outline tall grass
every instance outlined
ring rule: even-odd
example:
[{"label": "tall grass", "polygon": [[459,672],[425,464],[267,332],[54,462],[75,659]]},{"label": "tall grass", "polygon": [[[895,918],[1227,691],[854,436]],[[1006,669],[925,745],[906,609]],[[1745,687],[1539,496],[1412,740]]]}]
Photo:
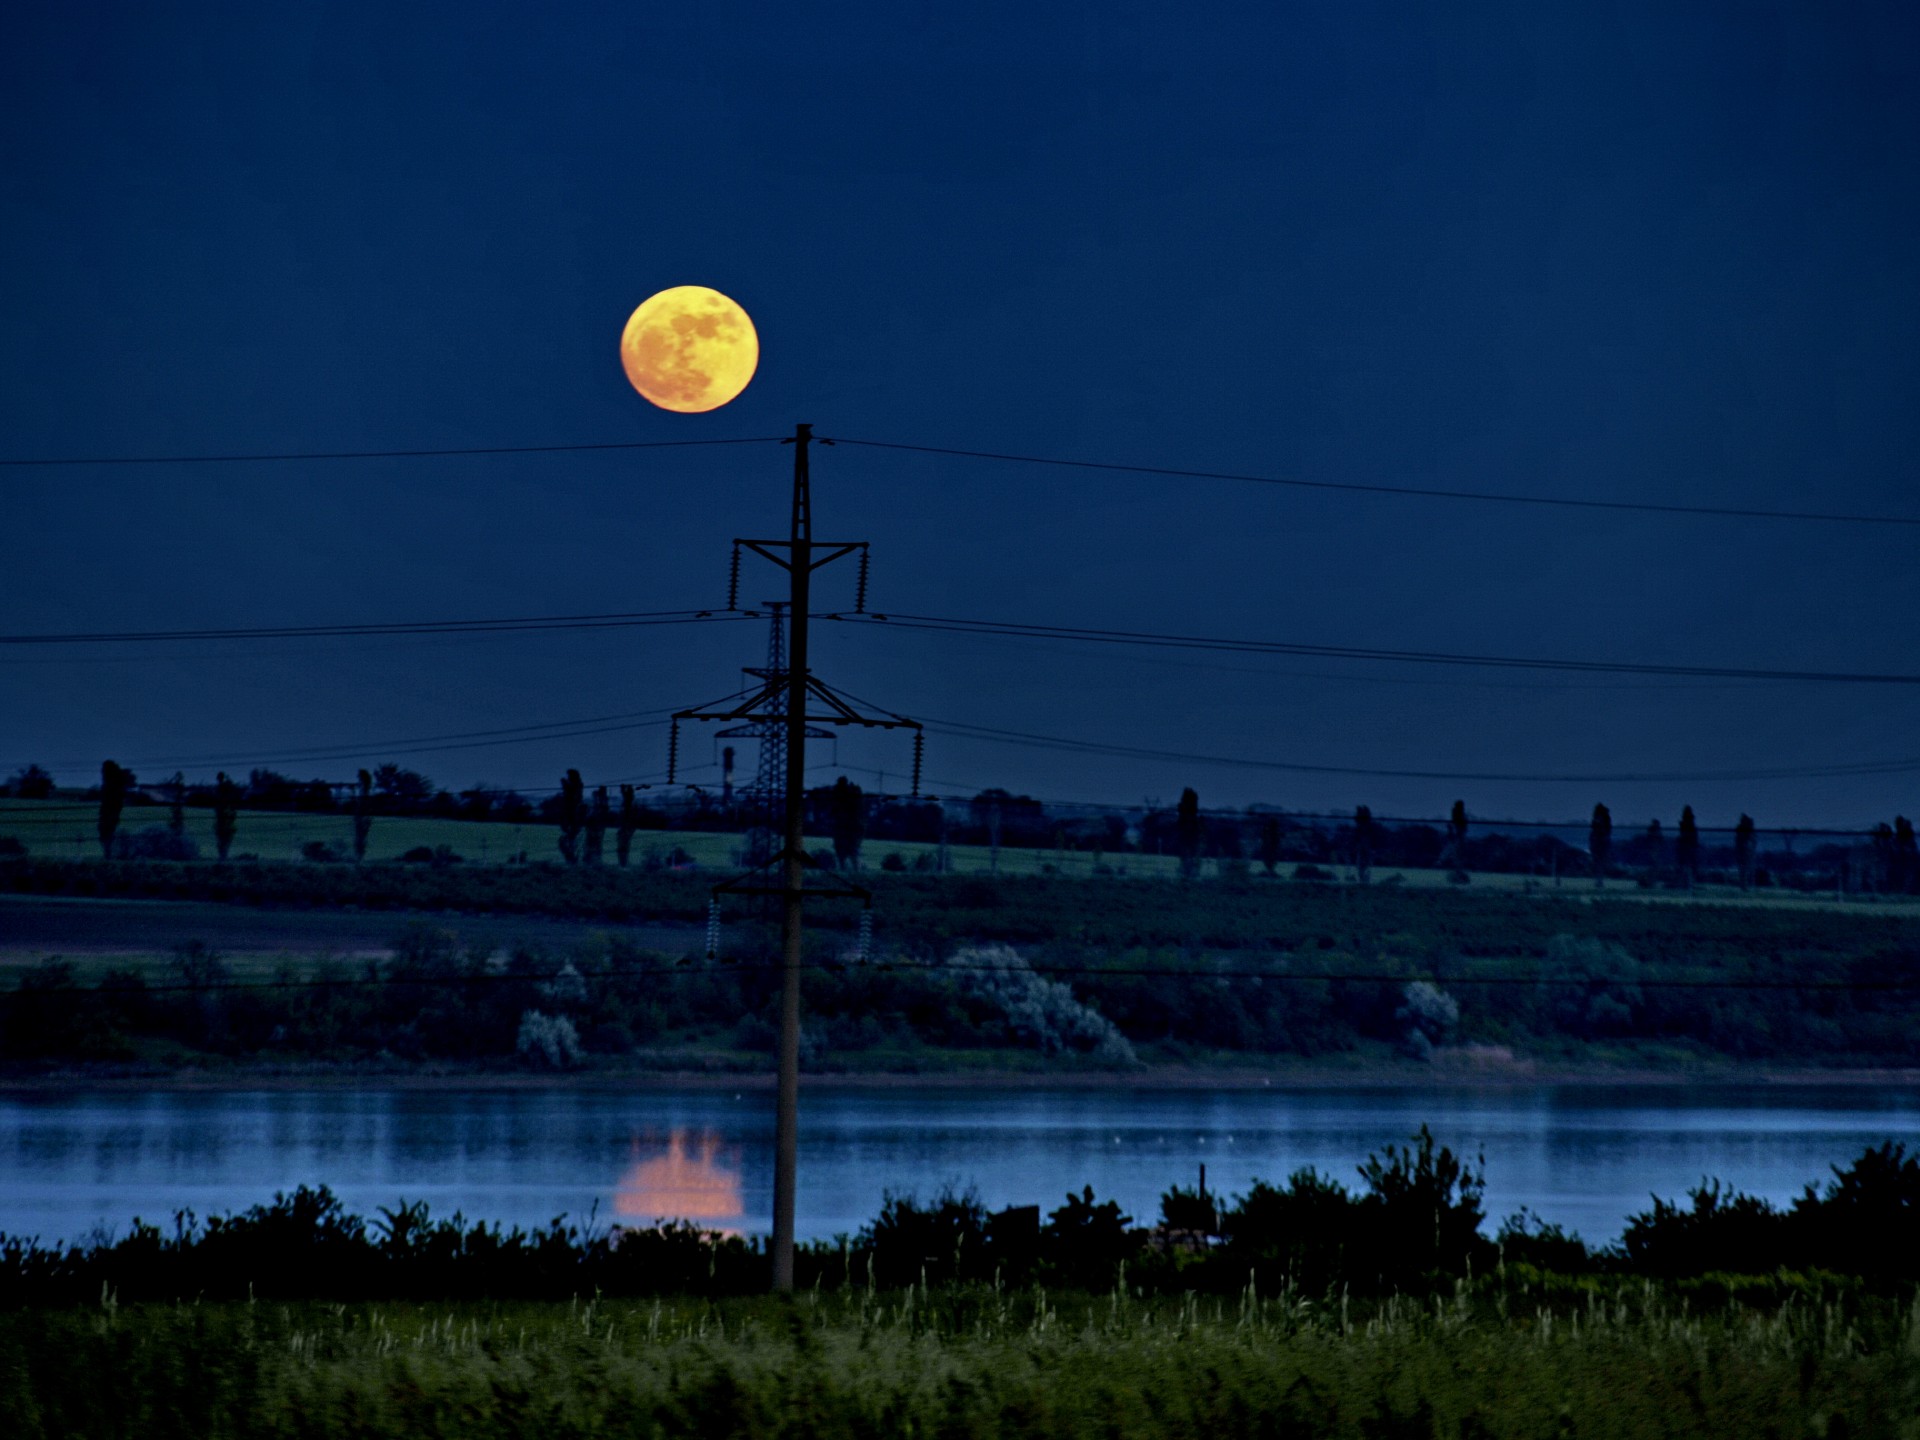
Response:
[{"label": "tall grass", "polygon": [[1700,1315],[1640,1283],[1571,1307],[1492,1308],[1462,1288],[1450,1297],[1371,1304],[1280,1295],[1143,1302],[1121,1286],[1108,1295],[985,1286],[753,1300],[407,1306],[193,1304],[0,1315],[0,1432],[12,1437],[427,1436],[1131,1436],[1797,1436],[1911,1435],[1920,1393],[1920,1305],[1881,1301],[1858,1310],[1813,1301]]}]

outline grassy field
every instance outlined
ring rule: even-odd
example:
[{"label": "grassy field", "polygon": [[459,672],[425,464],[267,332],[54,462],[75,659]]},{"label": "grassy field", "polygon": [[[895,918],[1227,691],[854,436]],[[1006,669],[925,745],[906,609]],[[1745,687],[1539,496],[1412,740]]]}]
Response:
[{"label": "grassy field", "polygon": [[[532,861],[558,860],[555,827],[535,824],[383,817],[374,820],[367,849],[370,862],[391,861],[416,848],[446,846],[469,864],[504,864],[521,855]],[[947,851],[951,874],[1093,878],[1095,874],[1164,881],[1179,876],[1178,858],[1166,855],[1095,855],[1088,851],[1004,848],[996,855],[989,847],[953,845]],[[33,855],[59,859],[98,858],[94,806],[88,802],[0,800],[0,836],[18,839]],[[1865,896],[1774,890],[1743,892],[1731,886],[1702,885],[1693,891],[1642,889],[1626,879],[1609,881],[1605,896],[1680,905],[1705,901],[1782,909],[1881,908],[1920,913],[1920,897]],[[351,853],[351,821],[348,816],[242,811],[233,854],[271,861],[300,860],[308,843],[322,842]],[[701,869],[732,869],[742,858],[742,837],[726,833],[642,831],[634,838],[632,864],[667,860],[677,849]],[[1474,891],[1580,897],[1595,894],[1590,879],[1475,873],[1468,888]],[[880,870],[895,855],[905,870],[938,864],[938,845],[909,841],[870,840],[862,849],[863,870]],[[1458,890],[1443,869],[1374,868],[1373,886],[1449,891]],[[210,811],[188,810],[185,829],[205,857],[215,853]],[[130,833],[168,821],[165,807],[145,807],[126,811],[121,832]],[[1209,859],[1201,866],[1202,879],[1218,878],[1218,863]],[[1333,869],[1336,883],[1353,884],[1352,870]],[[827,836],[814,836],[810,845],[830,849]]]},{"label": "grassy field", "polygon": [[976,1287],[751,1300],[394,1306],[202,1304],[16,1312],[0,1315],[0,1431],[12,1437],[296,1437],[875,1436],[1224,1437],[1547,1437],[1912,1436],[1920,1386],[1920,1308],[1892,1301],[1866,1310],[1808,1299],[1772,1309],[1696,1312],[1652,1286],[1579,1294],[1545,1305],[1455,1297],[1369,1306],[1282,1296],[1147,1302],[1130,1297]]}]

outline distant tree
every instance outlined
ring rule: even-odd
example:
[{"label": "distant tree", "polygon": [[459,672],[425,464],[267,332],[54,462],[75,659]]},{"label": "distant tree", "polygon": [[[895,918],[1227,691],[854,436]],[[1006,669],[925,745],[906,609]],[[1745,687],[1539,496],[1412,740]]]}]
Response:
[{"label": "distant tree", "polygon": [[387,762],[372,772],[375,789],[399,808],[404,809],[424,805],[435,796],[437,788],[429,778],[418,772]]},{"label": "distant tree", "polygon": [[358,771],[352,820],[353,851],[356,862],[364,862],[367,852],[372,820],[371,802],[372,790],[372,774],[363,768]]},{"label": "distant tree", "polygon": [[621,802],[617,817],[616,838],[616,848],[618,863],[623,867],[629,864],[633,836],[638,827],[639,813],[634,784],[620,784]]},{"label": "distant tree", "polygon": [[1262,825],[1258,855],[1259,860],[1268,876],[1274,875],[1281,857],[1281,828],[1278,818],[1269,817]]},{"label": "distant tree", "polygon": [[863,791],[843,775],[836,779],[829,797],[831,837],[836,864],[842,869],[859,869],[860,852],[865,832],[865,808]]},{"label": "distant tree", "polygon": [[1612,824],[1609,809],[1603,804],[1597,803],[1593,811],[1590,825],[1588,850],[1593,868],[1596,889],[1603,888],[1611,851]]},{"label": "distant tree", "polygon": [[227,860],[237,829],[237,817],[241,792],[240,787],[224,773],[220,772],[215,783],[214,825],[217,854],[221,861]]},{"label": "distant tree", "polygon": [[1450,879],[1463,880],[1467,878],[1466,845],[1468,835],[1469,819],[1463,800],[1455,800],[1449,817],[1449,837]]},{"label": "distant tree", "polygon": [[1357,882],[1362,885],[1370,884],[1371,864],[1374,844],[1376,839],[1376,827],[1369,806],[1361,805],[1356,808],[1354,819],[1353,857]]},{"label": "distant tree", "polygon": [[1194,879],[1199,871],[1202,828],[1197,792],[1190,787],[1184,789],[1176,808],[1175,830],[1180,869],[1183,878]]},{"label": "distant tree", "polygon": [[183,772],[177,772],[168,783],[170,809],[168,830],[175,842],[185,839],[185,816],[184,811],[187,788]]},{"label": "distant tree", "polygon": [[283,808],[292,805],[296,786],[290,777],[268,768],[253,768],[245,789],[246,796],[258,808]]},{"label": "distant tree", "polygon": [[591,806],[585,820],[585,840],[583,857],[586,864],[599,865],[603,860],[605,835],[612,819],[607,786],[595,787]]},{"label": "distant tree", "polygon": [[587,815],[583,781],[577,769],[568,769],[560,785],[558,813],[559,832],[558,847],[567,864],[578,864],[580,857],[580,839]]},{"label": "distant tree", "polygon": [[134,773],[109,760],[103,763],[99,796],[98,835],[103,851],[103,858],[111,858],[115,835],[118,829],[127,794],[135,780]]},{"label": "distant tree", "polygon": [[1920,844],[1916,843],[1914,823],[1905,816],[1896,816],[1894,823],[1894,847],[1895,869],[1891,887],[1898,893],[1912,893],[1920,889]]},{"label": "distant tree", "polygon": [[5,786],[8,793],[19,799],[44,799],[50,797],[54,788],[53,778],[50,773],[38,764],[30,764],[14,772]]},{"label": "distant tree", "polygon": [[1700,844],[1698,826],[1691,806],[1684,806],[1676,835],[1675,860],[1683,881],[1688,889],[1693,889],[1699,862]]},{"label": "distant tree", "polygon": [[1753,884],[1757,843],[1757,833],[1754,821],[1749,815],[1742,813],[1735,828],[1734,845],[1740,886],[1742,890],[1750,890]]}]

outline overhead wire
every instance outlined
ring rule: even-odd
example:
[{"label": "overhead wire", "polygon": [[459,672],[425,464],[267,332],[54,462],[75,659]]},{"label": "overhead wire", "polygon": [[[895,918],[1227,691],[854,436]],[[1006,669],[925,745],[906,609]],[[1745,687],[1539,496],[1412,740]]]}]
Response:
[{"label": "overhead wire", "polygon": [[1335,481],[984,451],[834,436],[832,444],[1007,463],[1175,478],[1226,481],[1323,491],[1587,510],[1630,512],[1678,516],[1814,522],[1879,526],[1920,527],[1920,517],[1595,499],[1348,481]]},{"label": "overhead wire", "polygon": [[780,443],[781,437],[744,437],[662,441],[585,443],[344,451],[303,451],[122,456],[0,458],[0,468],[95,467],[350,461],[602,452]]},{"label": "overhead wire", "polygon": [[416,635],[452,635],[642,627],[665,625],[719,623],[755,618],[759,612],[710,609],[647,612],[602,612],[570,615],[431,621],[344,623],[302,626],[243,627],[97,632],[51,632],[0,634],[0,645],[45,645],[351,637],[374,637]]},{"label": "overhead wire", "polygon": [[1671,783],[1813,778],[1920,772],[1920,757],[1892,760],[1791,768],[1680,772],[1567,773],[1549,772],[1472,772],[1327,765],[1251,757],[1214,755],[1091,741],[940,720],[930,716],[923,719],[932,734],[1117,758],[1153,760],[1226,767],[1379,778],[1493,782],[1566,783]]},{"label": "overhead wire", "polygon": [[1594,673],[1611,673],[1816,683],[1920,686],[1920,673],[1789,670],[1784,668],[1715,666],[1497,655],[1375,647],[1341,646],[1295,641],[1265,640],[918,614],[895,611],[861,614],[834,611],[814,617],[842,624],[950,633],[1072,640],[1103,644],[1256,654],[1297,655],[1421,664]]}]

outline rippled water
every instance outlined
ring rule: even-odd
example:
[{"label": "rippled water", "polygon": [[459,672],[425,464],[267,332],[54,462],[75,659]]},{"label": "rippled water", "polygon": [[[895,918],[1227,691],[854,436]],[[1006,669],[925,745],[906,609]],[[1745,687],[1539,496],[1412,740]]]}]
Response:
[{"label": "rippled water", "polygon": [[[974,1186],[989,1205],[1058,1201],[1085,1184],[1145,1219],[1168,1184],[1192,1184],[1204,1162],[1210,1189],[1230,1191],[1310,1165],[1350,1182],[1366,1155],[1428,1123],[1443,1143],[1486,1158],[1489,1212],[1498,1217],[1523,1206],[1594,1239],[1612,1238],[1652,1192],[1675,1197],[1708,1174],[1782,1201],[1869,1145],[1889,1138],[1920,1146],[1920,1088],[1791,1086],[1663,1088],[1545,1087],[1529,1090],[980,1091],[902,1087],[810,1092],[804,1096],[797,1226],[804,1237],[857,1231],[889,1188],[928,1193],[945,1182]],[[134,1216],[169,1223],[173,1212],[239,1209],[299,1184],[328,1184],[361,1214],[404,1199],[428,1201],[433,1210],[527,1225],[565,1215],[642,1222],[672,1214],[751,1234],[769,1226],[773,1102],[766,1091],[583,1089],[514,1091],[401,1089],[0,1096],[0,1231],[79,1239],[98,1226],[123,1230]]]}]

